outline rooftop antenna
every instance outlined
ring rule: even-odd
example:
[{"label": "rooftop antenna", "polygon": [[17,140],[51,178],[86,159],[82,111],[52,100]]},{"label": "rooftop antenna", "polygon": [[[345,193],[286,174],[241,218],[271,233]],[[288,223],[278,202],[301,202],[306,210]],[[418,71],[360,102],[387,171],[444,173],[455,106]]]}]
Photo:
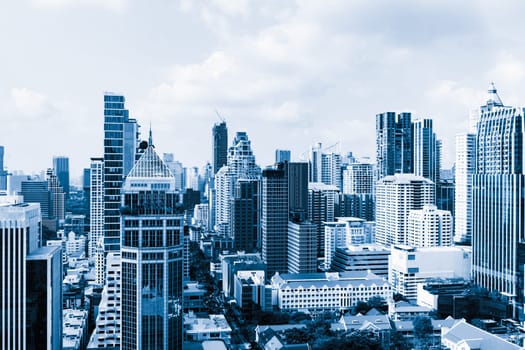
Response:
[{"label": "rooftop antenna", "polygon": [[153,146],[152,135],[151,120],[150,121],[149,131],[149,135],[148,144],[151,146]]},{"label": "rooftop antenna", "polygon": [[217,110],[216,108],[215,111],[220,120],[220,121],[225,123],[226,122],[225,118],[222,117]]}]

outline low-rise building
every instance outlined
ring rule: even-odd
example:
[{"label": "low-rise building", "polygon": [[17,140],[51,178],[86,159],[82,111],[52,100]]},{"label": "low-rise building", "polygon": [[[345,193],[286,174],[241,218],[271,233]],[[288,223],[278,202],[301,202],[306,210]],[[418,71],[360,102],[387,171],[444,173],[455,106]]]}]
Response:
[{"label": "low-rise building", "polygon": [[183,289],[183,309],[186,313],[190,311],[199,312],[204,311],[206,307],[204,303],[207,292],[206,288],[202,285],[198,284],[198,282],[185,282]]},{"label": "low-rise building", "polygon": [[232,330],[224,315],[209,315],[208,317],[202,318],[197,317],[193,312],[184,315],[184,341],[196,341],[215,340],[222,339],[226,344],[230,344]]},{"label": "low-rise building", "polygon": [[369,271],[383,278],[388,278],[388,262],[390,254],[390,249],[378,244],[367,244],[365,245],[350,245],[344,248],[337,248],[332,261],[331,269],[338,272],[351,271]]},{"label": "low-rise building", "polygon": [[388,315],[366,315],[358,314],[354,316],[348,315],[342,316],[339,321],[340,329],[346,332],[359,331],[370,331],[376,335],[384,348],[388,348],[390,344],[390,337],[392,329]]},{"label": "low-rise building", "polygon": [[392,299],[392,291],[389,283],[384,279],[368,271],[359,271],[355,272],[334,272],[303,274],[275,274],[271,280],[273,291],[272,303],[277,306],[283,311],[295,311],[305,309],[313,312],[347,310],[354,306],[359,301],[368,301],[371,297],[378,296],[388,301]]},{"label": "low-rise building", "polygon": [[522,349],[522,347],[511,343],[495,335],[480,329],[468,323],[464,320],[447,327],[443,326],[441,330],[441,344],[448,349],[453,350],[475,349],[478,350],[491,350],[495,349],[502,350],[515,350]]},{"label": "low-rise building", "polygon": [[409,303],[405,301],[400,301],[396,303],[389,303],[389,315],[392,320],[399,321],[411,321],[418,316],[428,316],[432,310],[428,307],[416,305]]},{"label": "low-rise building", "polygon": [[77,350],[84,349],[87,343],[87,324],[88,312],[83,310],[65,309],[63,311],[63,343],[62,350]]},{"label": "low-rise building", "polygon": [[425,282],[429,279],[438,278],[460,278],[469,279],[471,269],[472,251],[470,247],[436,247],[420,248],[404,245],[394,245],[391,249],[391,254],[389,260],[389,280],[394,291],[403,295],[410,300],[417,300],[417,284]]}]

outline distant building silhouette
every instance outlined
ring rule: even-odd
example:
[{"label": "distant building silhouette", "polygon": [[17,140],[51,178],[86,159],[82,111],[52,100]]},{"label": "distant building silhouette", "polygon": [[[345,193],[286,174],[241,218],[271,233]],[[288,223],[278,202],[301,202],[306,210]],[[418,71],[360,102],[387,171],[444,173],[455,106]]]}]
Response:
[{"label": "distant building silhouette", "polygon": [[70,188],[70,181],[69,162],[69,158],[62,156],[54,156],[53,159],[53,168],[56,175],[58,179],[60,186],[62,187],[65,194],[65,199],[69,198]]}]

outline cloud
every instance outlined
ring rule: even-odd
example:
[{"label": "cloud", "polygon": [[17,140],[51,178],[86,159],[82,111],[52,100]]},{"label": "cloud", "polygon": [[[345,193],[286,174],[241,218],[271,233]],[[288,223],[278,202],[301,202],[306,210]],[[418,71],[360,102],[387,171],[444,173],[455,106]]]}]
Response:
[{"label": "cloud", "polygon": [[123,11],[127,6],[128,0],[32,0],[32,5],[37,8],[41,9],[54,10],[58,10],[79,7],[90,7],[101,8],[107,10],[118,12]]},{"label": "cloud", "polygon": [[57,110],[49,101],[45,95],[27,88],[11,88],[11,96],[17,110],[21,115],[33,120],[38,117],[42,117],[47,118]]}]

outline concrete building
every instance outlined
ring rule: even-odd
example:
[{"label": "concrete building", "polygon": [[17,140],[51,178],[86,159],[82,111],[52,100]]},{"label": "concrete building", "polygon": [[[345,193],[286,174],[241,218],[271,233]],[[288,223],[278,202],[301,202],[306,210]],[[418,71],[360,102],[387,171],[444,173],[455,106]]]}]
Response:
[{"label": "concrete building", "polygon": [[275,154],[275,163],[291,162],[291,152],[290,150],[276,149]]},{"label": "concrete building", "polygon": [[387,112],[376,115],[376,180],[379,180],[386,176],[393,175],[397,173],[411,173],[414,171],[413,164],[413,149],[414,149],[411,117],[411,113],[401,113],[396,116],[396,112]]},{"label": "concrete building", "polygon": [[495,349],[502,350],[518,350],[523,348],[519,345],[513,344],[495,335],[480,329],[468,323],[464,320],[462,320],[449,327],[442,327],[441,332],[441,344],[448,349],[453,350],[473,349],[480,350],[491,350]]},{"label": "concrete building", "polygon": [[338,195],[339,191],[337,187],[333,185],[327,185],[323,183],[308,183],[308,218],[312,223],[317,225],[318,257],[324,257],[324,244],[325,240],[324,235],[324,227],[323,222],[332,222],[335,220],[336,212],[336,207],[339,197]]},{"label": "concrete building", "polygon": [[440,210],[439,211],[435,205],[424,205],[422,209],[418,210],[412,210],[409,212],[407,228],[407,244],[416,247],[425,247],[448,246],[453,245],[453,239],[452,216],[449,211]]},{"label": "concrete building", "polygon": [[266,271],[266,267],[263,262],[259,253],[245,254],[243,251],[236,254],[222,255],[218,258],[221,262],[222,280],[222,291],[225,297],[232,297],[234,294],[234,277],[237,272],[241,270],[250,271]]},{"label": "concrete building", "polygon": [[455,232],[454,241],[458,243],[470,244],[472,233],[472,177],[475,171],[475,166],[476,134],[465,133],[456,135],[456,149],[455,172]]},{"label": "concrete building", "polygon": [[358,301],[367,301],[370,297],[378,296],[390,301],[392,297],[392,291],[389,283],[384,279],[370,272],[339,272],[303,274],[276,274],[270,279],[273,290],[273,303],[278,306],[281,311],[296,311],[305,309],[311,312],[334,311],[347,310],[354,306]]},{"label": "concrete building", "polygon": [[440,179],[441,159],[441,141],[437,140],[436,135],[433,130],[433,119],[420,119],[413,122],[413,133],[414,153],[413,157],[414,175],[430,179],[433,183],[438,183]]},{"label": "concrete building", "polygon": [[407,231],[408,217],[411,210],[422,209],[424,205],[435,203],[435,188],[434,184],[431,180],[411,174],[396,174],[391,176],[387,176],[378,181],[376,188],[376,242],[388,246],[396,244],[406,244],[407,240]]},{"label": "concrete building", "polygon": [[296,222],[288,221],[288,273],[306,273],[317,272],[317,226],[309,222]]},{"label": "concrete building", "polygon": [[91,158],[90,171],[90,226],[89,243],[88,256],[95,261],[96,284],[103,285],[105,278],[105,266],[104,262],[105,258],[104,249],[104,162],[103,158]]},{"label": "concrete building", "polygon": [[368,244],[366,245],[360,245],[356,246],[350,245],[344,248],[336,248],[331,265],[331,270],[339,272],[350,271],[369,271],[383,278],[388,279],[388,264],[390,253],[390,249],[378,244]]},{"label": "concrete building", "polygon": [[53,156],[53,169],[58,179],[59,184],[63,189],[66,198],[69,198],[70,189],[69,162],[69,158],[64,156]]},{"label": "concrete building", "polygon": [[228,146],[228,131],[227,126],[224,120],[219,123],[214,124],[212,131],[213,145],[213,160],[212,164],[213,170],[213,174],[217,173],[221,167],[227,164]]},{"label": "concrete building", "polygon": [[208,340],[223,340],[226,344],[230,344],[231,340],[231,335],[232,329],[228,323],[224,315],[210,315],[205,318],[201,318],[192,313],[184,314],[184,341],[198,341],[200,342]]},{"label": "concrete building", "polygon": [[391,253],[389,261],[389,281],[392,285],[393,291],[401,294],[410,300],[417,300],[417,284],[422,283],[431,278],[452,278],[459,277],[469,279],[470,275],[472,252],[468,247],[445,247],[417,248],[405,245],[394,245],[391,249]]}]

